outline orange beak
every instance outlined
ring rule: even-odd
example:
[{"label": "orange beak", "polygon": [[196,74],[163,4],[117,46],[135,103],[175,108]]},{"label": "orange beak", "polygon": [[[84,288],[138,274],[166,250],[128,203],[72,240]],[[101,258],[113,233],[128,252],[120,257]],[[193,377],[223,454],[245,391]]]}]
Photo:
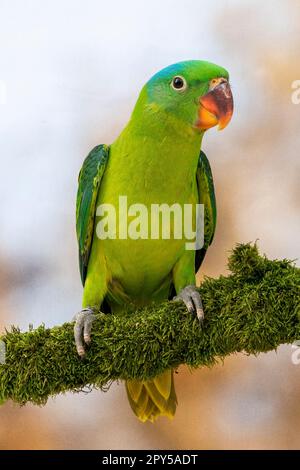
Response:
[{"label": "orange beak", "polygon": [[209,91],[199,99],[198,119],[196,125],[199,130],[206,130],[217,125],[219,130],[224,129],[230,121],[233,113],[233,98],[230,86],[228,82],[225,78],[216,78],[212,80],[211,79]]}]

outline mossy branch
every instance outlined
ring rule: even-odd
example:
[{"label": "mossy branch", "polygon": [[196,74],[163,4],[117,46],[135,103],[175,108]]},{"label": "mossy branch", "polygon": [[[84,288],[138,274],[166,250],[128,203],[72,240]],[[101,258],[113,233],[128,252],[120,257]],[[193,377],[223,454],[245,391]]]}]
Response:
[{"label": "mossy branch", "polygon": [[93,340],[85,359],[81,360],[76,354],[73,337],[73,322],[49,329],[41,326],[35,330],[23,333],[15,328],[1,337],[6,346],[6,363],[0,365],[0,401],[11,400],[21,404],[28,402],[44,404],[49,396],[68,391],[77,391],[89,386],[105,389],[112,380],[133,378],[148,379],[168,368],[176,368],[182,363],[192,367],[209,366],[233,353],[240,352],[255,354],[275,349],[282,343],[290,343],[300,338],[299,302],[300,270],[289,261],[271,261],[259,255],[256,245],[237,245],[229,259],[229,267],[231,274],[214,279],[206,278],[200,288],[205,311],[205,321],[201,330],[197,319],[191,316],[180,303],[170,302],[154,305],[120,315],[99,315],[93,326]]}]

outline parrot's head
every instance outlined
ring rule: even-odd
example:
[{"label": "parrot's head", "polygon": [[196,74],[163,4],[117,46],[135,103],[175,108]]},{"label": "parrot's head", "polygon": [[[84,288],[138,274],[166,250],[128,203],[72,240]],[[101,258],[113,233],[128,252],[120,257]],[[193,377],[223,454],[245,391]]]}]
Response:
[{"label": "parrot's head", "polygon": [[191,60],[170,65],[154,75],[147,83],[144,88],[142,93],[146,101],[145,105],[153,109],[161,109],[170,116],[171,115],[176,118],[176,122],[181,122],[198,132],[203,132],[208,129],[217,125],[219,129],[224,129],[230,121],[233,111],[233,99],[229,82],[229,74],[224,68],[209,62],[197,60]]}]

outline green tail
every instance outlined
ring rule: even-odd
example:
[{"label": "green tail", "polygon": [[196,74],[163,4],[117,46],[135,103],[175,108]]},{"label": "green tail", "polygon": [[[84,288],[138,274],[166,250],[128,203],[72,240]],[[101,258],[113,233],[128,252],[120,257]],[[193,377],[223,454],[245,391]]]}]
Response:
[{"label": "green tail", "polygon": [[172,419],[175,414],[177,403],[177,399],[174,386],[173,370],[167,370],[167,371],[154,378],[153,380],[144,382],[136,380],[131,380],[126,382],[126,388],[129,402],[132,409],[136,416],[143,422],[149,421],[154,422],[158,416],[166,416]]}]

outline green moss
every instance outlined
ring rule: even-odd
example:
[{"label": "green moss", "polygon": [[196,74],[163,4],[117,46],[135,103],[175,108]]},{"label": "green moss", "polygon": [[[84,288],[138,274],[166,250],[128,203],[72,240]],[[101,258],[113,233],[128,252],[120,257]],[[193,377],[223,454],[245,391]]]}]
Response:
[{"label": "green moss", "polygon": [[202,329],[196,319],[187,313],[184,306],[179,303],[167,302],[134,311],[127,311],[121,315],[99,315],[93,327],[93,341],[84,360],[79,359],[74,346],[72,322],[48,330],[44,326],[22,333],[15,327],[1,338],[6,344],[6,363],[0,366],[0,402],[10,399],[20,404],[31,402],[43,405],[50,396],[67,391],[78,391],[87,386],[105,389],[112,380],[133,378],[148,379],[168,368],[175,368],[182,364],[187,364],[192,367],[211,366],[233,353],[244,351],[250,355],[275,349],[282,343],[290,343],[300,338],[300,325],[299,321],[300,303],[299,299],[300,271],[289,261],[271,261],[259,255],[256,245],[237,245],[229,259],[229,267],[232,273],[228,277],[221,276],[217,279],[206,278],[200,288],[206,315]]}]

